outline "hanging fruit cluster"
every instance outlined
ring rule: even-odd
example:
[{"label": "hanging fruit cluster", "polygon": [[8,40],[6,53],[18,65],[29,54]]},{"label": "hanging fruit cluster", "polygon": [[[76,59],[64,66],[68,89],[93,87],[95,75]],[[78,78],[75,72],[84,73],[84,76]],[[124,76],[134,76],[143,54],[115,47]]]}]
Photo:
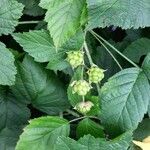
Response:
[{"label": "hanging fruit cluster", "polygon": [[[88,69],[87,73],[88,77],[88,81],[85,80],[83,76],[82,76],[80,80],[76,81],[78,80],[73,81],[70,85],[72,88],[72,93],[75,94],[75,93],[81,96],[82,96],[82,101],[78,103],[75,107],[76,110],[81,113],[84,114],[88,113],[94,105],[91,101],[85,101],[85,97],[89,91],[90,91],[92,87],[91,84],[93,83],[97,84],[101,82],[101,81],[104,77],[104,70],[100,68],[96,65],[94,64]],[[76,67],[82,66],[84,71],[85,66],[84,61],[84,52],[82,51],[71,51],[67,53],[67,59],[66,59],[69,63],[73,69],[78,68]]]}]

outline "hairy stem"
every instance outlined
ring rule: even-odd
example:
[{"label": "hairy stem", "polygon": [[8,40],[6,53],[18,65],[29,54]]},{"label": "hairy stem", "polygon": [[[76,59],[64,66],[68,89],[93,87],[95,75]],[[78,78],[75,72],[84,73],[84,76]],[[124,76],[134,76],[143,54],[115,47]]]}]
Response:
[{"label": "hairy stem", "polygon": [[40,22],[41,21],[21,21],[17,24],[36,24]]}]

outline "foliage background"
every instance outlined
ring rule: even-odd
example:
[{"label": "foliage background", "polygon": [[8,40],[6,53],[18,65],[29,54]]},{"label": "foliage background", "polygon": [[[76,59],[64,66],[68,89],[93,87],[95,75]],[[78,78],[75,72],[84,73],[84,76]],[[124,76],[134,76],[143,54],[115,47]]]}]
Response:
[{"label": "foliage background", "polygon": [[[108,149],[109,150],[125,150],[129,149],[134,150],[139,149],[131,143],[133,139],[137,140],[141,140],[150,135],[150,122],[149,118],[150,114],[150,86],[149,82],[150,78],[150,1],[148,0],[65,0],[0,0],[0,121],[0,150],[33,150],[37,149],[42,150],[77,150],[81,149],[90,150]],[[69,85],[71,81],[80,79],[81,67],[73,71],[66,59],[66,52],[80,50],[86,40],[92,61],[100,67],[106,70],[104,79],[99,86],[100,92],[94,84],[92,91],[86,96],[86,100],[92,101],[95,105],[89,113],[85,116],[72,109],[82,99],[77,94],[72,94]],[[87,56],[85,54],[85,63],[89,68],[90,64]],[[119,62],[120,66],[117,65],[116,60]]]}]

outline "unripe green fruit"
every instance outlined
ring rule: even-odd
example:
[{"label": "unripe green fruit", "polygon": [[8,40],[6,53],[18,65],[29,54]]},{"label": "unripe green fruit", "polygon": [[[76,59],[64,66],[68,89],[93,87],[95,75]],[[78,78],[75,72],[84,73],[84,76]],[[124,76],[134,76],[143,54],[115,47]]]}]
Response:
[{"label": "unripe green fruit", "polygon": [[83,80],[78,80],[80,81],[73,81],[71,85],[73,89],[73,93],[76,93],[81,96],[84,96],[90,91],[91,87],[89,83],[87,81]]},{"label": "unripe green fruit", "polygon": [[73,69],[74,68],[75,68],[83,64],[84,60],[84,53],[81,51],[72,51],[67,53],[68,55],[66,60],[69,62]]},{"label": "unripe green fruit", "polygon": [[88,101],[86,102],[81,102],[76,105],[74,109],[75,109],[81,113],[85,114],[89,112],[94,105],[92,102]]},{"label": "unripe green fruit", "polygon": [[92,66],[88,71],[89,79],[89,81],[93,83],[97,83],[101,81],[104,77],[104,70],[95,65],[96,66]]}]

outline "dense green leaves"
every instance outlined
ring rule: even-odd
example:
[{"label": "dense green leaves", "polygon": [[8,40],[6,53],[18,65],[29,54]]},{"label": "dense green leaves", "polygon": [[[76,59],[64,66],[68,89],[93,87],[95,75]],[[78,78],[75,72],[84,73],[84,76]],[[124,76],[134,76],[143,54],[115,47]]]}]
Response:
[{"label": "dense green leaves", "polygon": [[40,5],[42,8],[47,9],[46,17],[45,18],[46,22],[48,22],[48,28],[54,41],[56,47],[60,47],[74,35],[80,27],[80,19],[82,11],[85,5],[85,0],[67,0],[69,1],[63,0],[41,0]]},{"label": "dense green leaves", "polygon": [[102,121],[105,126],[109,132],[110,133],[116,134],[120,132],[127,131],[125,130],[136,128],[138,124],[143,118],[145,113],[147,112],[148,106],[150,99],[150,92],[149,94],[150,88],[149,83],[147,78],[143,71],[139,69],[134,68],[130,68],[122,71],[118,73],[109,79],[107,83],[104,84],[101,91],[102,114]]},{"label": "dense green leaves", "polygon": [[124,29],[130,28],[134,28],[136,29],[140,27],[150,26],[150,20],[148,19],[150,16],[150,1],[148,0],[110,0],[87,0],[88,6],[89,17],[88,20],[89,20],[88,25],[88,29],[96,28],[97,27],[101,27],[103,28],[107,26],[107,27],[111,25],[122,27]]},{"label": "dense green leaves", "polygon": [[101,127],[98,123],[96,123],[90,119],[87,118],[79,122],[79,123],[77,127],[77,137],[82,137],[82,136],[90,134],[94,136],[95,137],[104,137],[104,133],[102,125]]},{"label": "dense green leaves", "polygon": [[20,139],[18,143],[17,144],[16,150],[38,150],[53,150],[56,143],[57,138],[60,136],[68,136],[69,134],[69,125],[67,121],[58,117],[40,117],[42,118],[35,119],[30,121],[30,124],[25,128],[23,133],[20,137]]},{"label": "dense green leaves", "polygon": [[64,88],[64,86],[52,72],[48,72],[39,64],[35,62],[34,62],[32,58],[28,56],[26,56],[22,64],[18,65],[18,71],[16,83],[12,88],[13,93],[16,95],[17,99],[21,101],[26,103],[30,103],[30,101],[33,105],[33,106],[42,111],[52,115],[52,114],[56,114],[64,110],[69,107],[67,100],[66,92]]},{"label": "dense green leaves", "polygon": [[[148,35],[150,28],[150,0],[0,0],[0,150],[129,150],[135,150],[136,146],[132,143],[132,138],[141,141],[149,134],[150,98],[150,40]],[[91,83],[89,72],[94,64],[105,70],[104,80],[97,84]],[[70,59],[70,63],[67,61],[68,51],[82,51],[84,54],[84,60],[82,65],[76,68],[72,68],[70,64],[74,64],[75,57]],[[84,97],[79,95],[81,90],[86,90],[72,85],[78,80],[84,79],[91,88]],[[96,74],[92,74],[94,79],[98,76]],[[135,68],[129,68],[132,64]],[[76,94],[72,91],[78,91]],[[31,120],[28,124],[29,117]],[[44,116],[47,114],[52,116]]]},{"label": "dense green leaves", "polygon": [[4,34],[8,35],[6,34],[12,33],[15,29],[15,27],[18,23],[18,19],[21,17],[23,9],[23,5],[20,3],[19,3],[15,0],[1,0],[0,3],[0,35]]},{"label": "dense green leaves", "polygon": [[140,60],[141,56],[146,55],[150,52],[150,39],[146,38],[142,38],[137,40],[127,47],[123,53],[129,58],[135,62],[137,62],[137,64]]},{"label": "dense green leaves", "polygon": [[11,127],[15,125],[15,126],[22,125],[26,123],[30,116],[30,114],[29,110],[26,106],[26,105],[23,104],[16,100],[16,98],[11,94],[10,90],[5,88],[6,87],[0,87],[0,121],[1,119],[0,124],[0,131],[3,128],[7,127]]},{"label": "dense green leaves", "polygon": [[14,64],[15,59],[14,58],[13,54],[6,48],[4,44],[0,42],[0,84],[3,85],[13,85],[15,81],[15,77],[16,73],[17,73],[16,68]]}]

